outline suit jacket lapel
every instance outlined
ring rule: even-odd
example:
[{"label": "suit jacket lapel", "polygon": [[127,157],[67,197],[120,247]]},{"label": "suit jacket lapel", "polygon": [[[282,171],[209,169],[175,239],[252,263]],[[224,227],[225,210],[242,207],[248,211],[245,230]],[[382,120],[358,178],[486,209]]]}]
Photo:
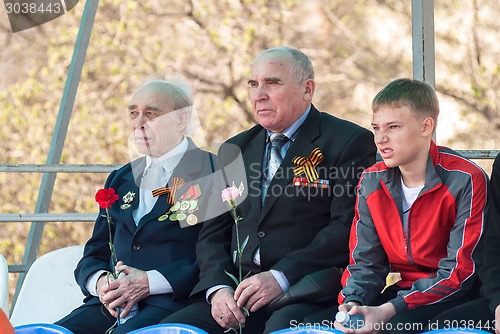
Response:
[{"label": "suit jacket lapel", "polygon": [[[120,213],[122,220],[129,227],[131,231],[135,231],[136,225],[132,215],[133,210],[137,209],[140,201],[140,196],[139,185],[140,179],[145,167],[146,163],[144,157],[139,159],[135,160],[130,163],[130,169],[123,177],[123,181],[117,190],[119,194],[123,194],[122,196],[130,192],[135,193],[135,196],[131,204],[132,205],[130,208],[124,209],[120,208]],[[120,207],[123,203],[123,197],[119,199],[120,203]]]},{"label": "suit jacket lapel", "polygon": [[[265,150],[266,138],[266,130],[262,129],[252,140],[250,143],[248,153],[244,155],[244,163],[246,167],[247,177],[247,185],[249,193],[248,199],[252,208],[252,212],[258,217],[262,208],[261,195],[260,191],[262,179],[262,163]],[[250,185],[258,184],[260,189],[250,189]],[[251,168],[249,168],[250,166],[256,166]],[[254,181],[258,179],[258,183]]]},{"label": "suit jacket lapel", "polygon": [[[313,149],[317,147],[313,142],[320,134],[319,128],[321,115],[319,111],[313,106],[311,107],[310,113],[305,121],[300,127],[294,140],[288,150],[276,174],[278,176],[273,179],[269,187],[270,191],[272,192],[273,187],[277,187],[281,190],[284,190],[286,186],[292,182],[294,177],[293,168],[295,167],[292,161],[294,157],[298,156],[309,157],[309,156]],[[270,195],[272,196],[266,196],[261,213],[260,221],[262,221],[278,198],[279,197]],[[284,196],[286,195],[282,192],[279,192]]]}]

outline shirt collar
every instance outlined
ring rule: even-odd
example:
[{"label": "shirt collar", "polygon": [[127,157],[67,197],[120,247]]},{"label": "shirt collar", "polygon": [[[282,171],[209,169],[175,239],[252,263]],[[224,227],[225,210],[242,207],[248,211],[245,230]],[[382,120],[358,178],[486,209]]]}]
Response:
[{"label": "shirt collar", "polygon": [[171,172],[180,161],[182,157],[187,150],[188,146],[188,141],[186,137],[185,136],[181,142],[178,145],[168,152],[161,156],[157,158],[153,158],[149,156],[146,156],[146,166],[145,171],[150,167],[153,161],[157,161],[161,163],[164,169]]}]

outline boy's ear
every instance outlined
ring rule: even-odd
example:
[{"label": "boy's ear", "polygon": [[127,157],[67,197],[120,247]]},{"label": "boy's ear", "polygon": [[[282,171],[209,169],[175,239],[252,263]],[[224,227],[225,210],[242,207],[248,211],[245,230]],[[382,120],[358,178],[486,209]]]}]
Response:
[{"label": "boy's ear", "polygon": [[435,126],[435,122],[433,118],[431,117],[426,117],[422,122],[422,136],[426,137],[428,136],[432,136]]}]

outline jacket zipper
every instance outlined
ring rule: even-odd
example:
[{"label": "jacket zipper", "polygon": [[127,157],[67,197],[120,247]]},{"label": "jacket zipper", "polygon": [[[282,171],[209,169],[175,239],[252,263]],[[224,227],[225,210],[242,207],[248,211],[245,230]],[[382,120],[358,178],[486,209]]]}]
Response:
[{"label": "jacket zipper", "polygon": [[[408,261],[412,264],[416,264],[415,263],[414,259],[411,253],[411,246],[409,241],[410,239],[410,234],[411,210],[411,206],[408,213],[408,215],[406,233],[404,233],[405,249],[406,256]],[[412,205],[412,207],[418,199],[418,197]]]}]

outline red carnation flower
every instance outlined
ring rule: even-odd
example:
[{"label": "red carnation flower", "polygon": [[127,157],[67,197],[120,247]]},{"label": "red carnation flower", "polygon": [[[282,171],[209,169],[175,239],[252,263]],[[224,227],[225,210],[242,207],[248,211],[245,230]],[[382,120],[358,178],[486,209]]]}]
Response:
[{"label": "red carnation flower", "polygon": [[99,189],[96,194],[95,197],[96,202],[99,204],[100,208],[106,209],[111,207],[113,203],[119,199],[119,196],[114,192],[116,191],[112,188],[109,188],[105,189]]}]

